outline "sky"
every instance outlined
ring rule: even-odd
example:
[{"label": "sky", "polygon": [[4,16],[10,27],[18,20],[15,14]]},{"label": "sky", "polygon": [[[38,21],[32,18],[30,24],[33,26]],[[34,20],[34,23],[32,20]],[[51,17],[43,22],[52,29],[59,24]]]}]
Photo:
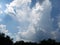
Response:
[{"label": "sky", "polygon": [[10,36],[10,37],[14,39],[13,41],[17,41],[21,40],[28,41],[37,42],[41,40],[51,38],[57,40],[55,41],[60,41],[60,8],[59,3],[60,5],[60,0],[0,0],[0,33],[5,33],[5,34]]}]

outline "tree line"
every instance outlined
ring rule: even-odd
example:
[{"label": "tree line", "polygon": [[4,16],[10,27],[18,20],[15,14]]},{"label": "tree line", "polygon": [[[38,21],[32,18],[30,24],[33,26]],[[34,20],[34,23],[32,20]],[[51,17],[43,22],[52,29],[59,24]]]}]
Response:
[{"label": "tree line", "polygon": [[17,40],[14,44],[13,42],[13,38],[12,40],[9,36],[5,36],[5,34],[4,33],[0,33],[0,45],[60,45],[60,42],[56,42],[55,40],[51,39],[45,40],[45,39],[41,41],[38,43],[34,42],[36,43],[30,42],[18,41]]}]

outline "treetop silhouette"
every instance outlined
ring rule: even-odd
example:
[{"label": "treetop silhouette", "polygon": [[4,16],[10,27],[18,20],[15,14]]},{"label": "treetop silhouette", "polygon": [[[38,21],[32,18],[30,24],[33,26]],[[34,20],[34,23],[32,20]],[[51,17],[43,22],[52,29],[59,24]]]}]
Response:
[{"label": "treetop silhouette", "polygon": [[36,43],[28,42],[20,41],[16,41],[14,44],[13,41],[9,36],[5,36],[5,34],[4,33],[0,33],[0,45],[60,45],[60,42],[56,42],[55,40],[51,39],[45,40],[45,39],[41,41],[39,42],[41,43]]}]

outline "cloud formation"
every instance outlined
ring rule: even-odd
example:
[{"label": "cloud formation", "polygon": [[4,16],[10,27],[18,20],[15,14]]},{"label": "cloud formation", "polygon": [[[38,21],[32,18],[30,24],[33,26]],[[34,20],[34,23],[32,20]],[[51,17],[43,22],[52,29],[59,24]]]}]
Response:
[{"label": "cloud formation", "polygon": [[6,34],[8,33],[8,30],[6,29],[6,25],[0,24],[0,30],[1,34],[2,32]]},{"label": "cloud formation", "polygon": [[[42,37],[44,38],[43,39],[46,37],[47,38],[44,34],[47,34],[48,33],[50,37],[50,30],[52,30],[51,25],[52,27],[52,24],[50,18],[50,14],[52,6],[51,8],[51,2],[48,0],[44,0],[41,5],[38,1],[36,4],[36,5],[31,8],[30,9],[31,0],[15,0],[13,1],[9,4],[6,4],[6,8],[7,7],[5,11],[5,13],[9,15],[15,20],[19,22],[19,26],[17,26],[19,29],[17,33],[16,34],[15,33],[17,42],[19,40],[32,41],[39,41],[39,38],[41,38],[40,34],[41,35],[43,33],[44,33]],[[43,37],[44,35],[45,37]],[[33,36],[34,36],[34,37],[33,38]]]}]

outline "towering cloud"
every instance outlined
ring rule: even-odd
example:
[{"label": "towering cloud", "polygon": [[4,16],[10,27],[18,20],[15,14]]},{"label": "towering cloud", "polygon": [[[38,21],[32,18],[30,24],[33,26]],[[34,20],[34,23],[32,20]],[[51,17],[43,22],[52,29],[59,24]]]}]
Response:
[{"label": "towering cloud", "polygon": [[[50,19],[51,8],[53,8],[51,7],[51,2],[49,0],[44,0],[41,5],[40,2],[37,2],[36,5],[31,8],[30,8],[30,5],[31,5],[31,0],[14,0],[14,1],[12,1],[10,4],[6,4],[6,7],[7,7],[5,11],[5,13],[6,13],[9,15],[15,20],[19,22],[19,26],[17,26],[19,29],[18,32],[15,35],[16,35],[16,40],[25,40],[25,41],[39,41],[39,38],[43,39],[40,37],[47,38],[46,35],[43,35],[48,33],[49,36],[50,36],[50,30],[52,30],[51,26],[52,26],[52,24]],[[42,34],[43,36],[40,36]],[[45,36],[45,37],[43,37],[43,36]],[[33,37],[33,36],[35,36]],[[43,34],[42,33],[43,33]]]}]

